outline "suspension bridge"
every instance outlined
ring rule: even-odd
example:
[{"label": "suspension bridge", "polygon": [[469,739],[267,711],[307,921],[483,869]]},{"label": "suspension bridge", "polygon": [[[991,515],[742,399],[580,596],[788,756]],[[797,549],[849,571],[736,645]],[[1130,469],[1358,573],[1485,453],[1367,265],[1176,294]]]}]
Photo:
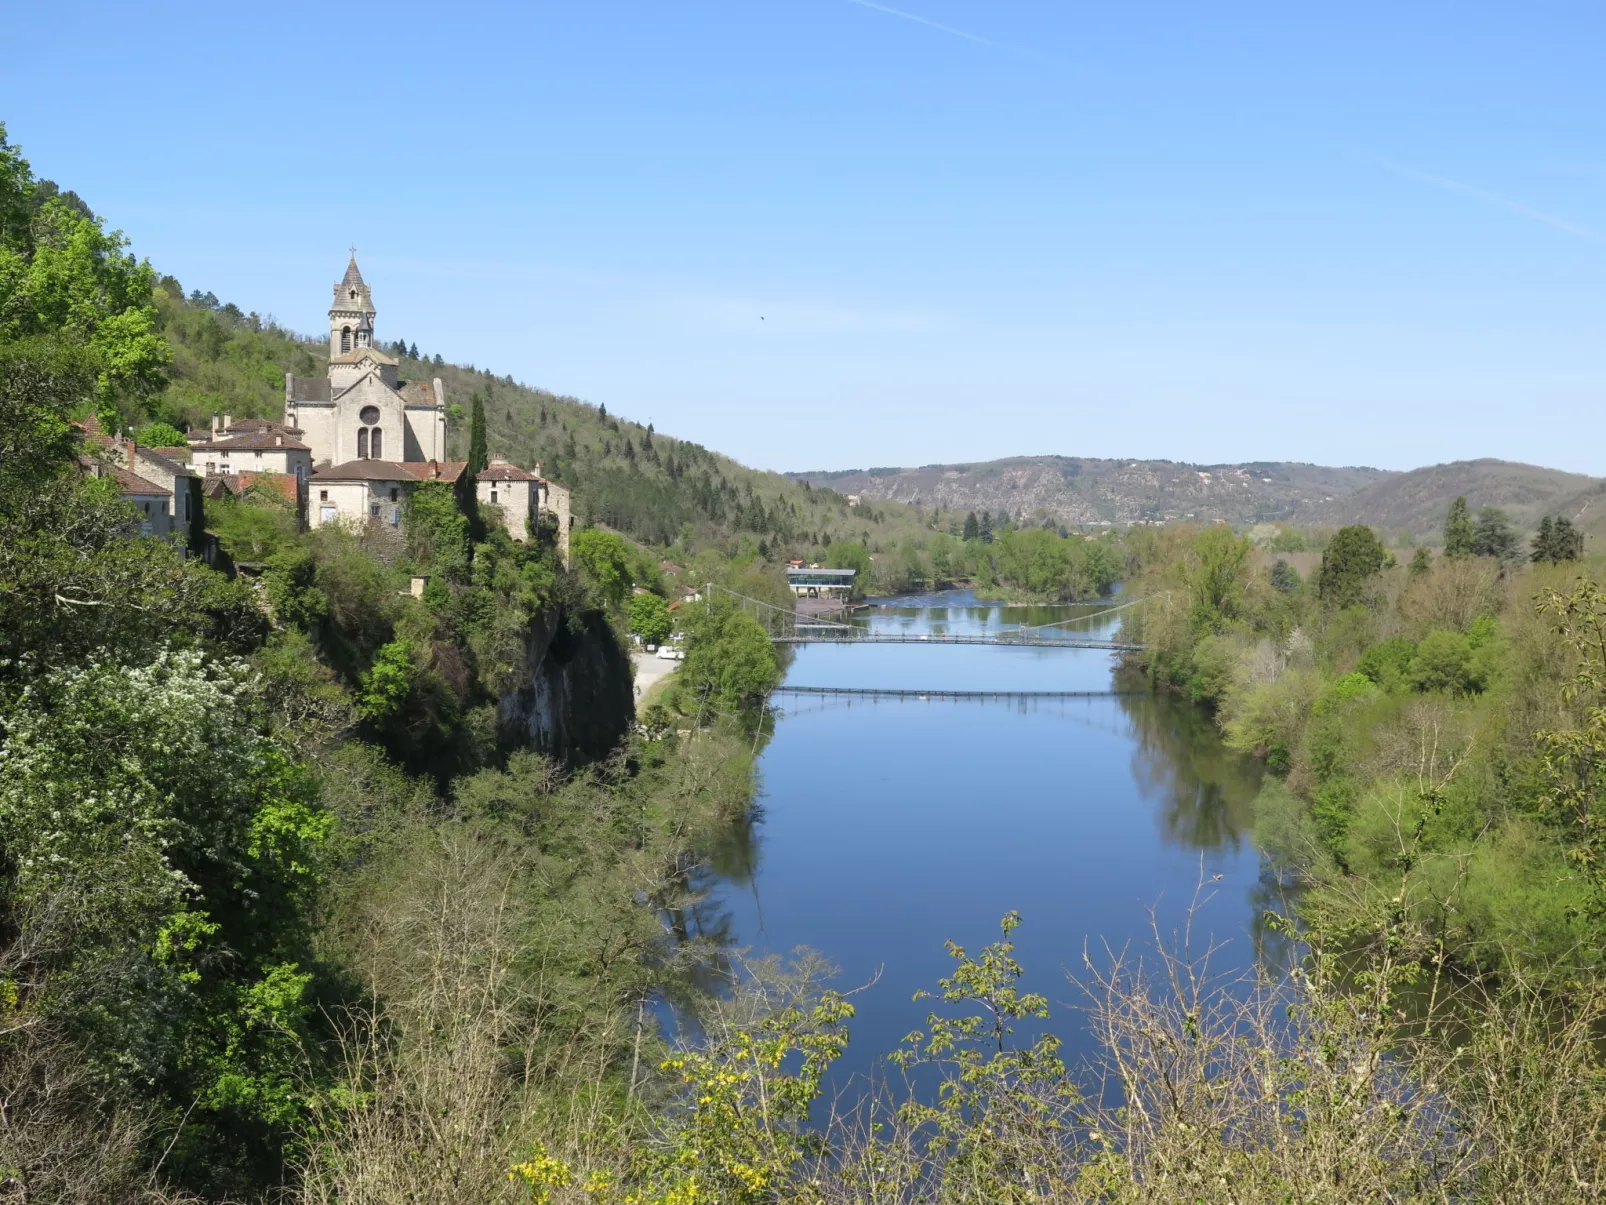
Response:
[{"label": "suspension bridge", "polygon": [[709,583],[707,597],[718,591],[732,598],[765,626],[775,644],[835,643],[842,644],[985,645],[1094,649],[1115,652],[1138,651],[1146,647],[1138,642],[1092,638],[1067,630],[1067,625],[1080,624],[1126,610],[1149,601],[1142,598],[1050,623],[1004,627],[991,632],[917,633],[897,632],[810,616]]}]

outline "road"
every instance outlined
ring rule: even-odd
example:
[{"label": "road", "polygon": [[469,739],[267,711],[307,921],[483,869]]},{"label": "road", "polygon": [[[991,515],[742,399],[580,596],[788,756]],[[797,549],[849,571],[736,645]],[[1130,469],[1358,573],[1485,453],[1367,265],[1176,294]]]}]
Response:
[{"label": "road", "polygon": [[679,662],[659,658],[656,653],[634,652],[631,657],[635,668],[635,692],[638,699],[645,695],[651,687],[678,667]]}]

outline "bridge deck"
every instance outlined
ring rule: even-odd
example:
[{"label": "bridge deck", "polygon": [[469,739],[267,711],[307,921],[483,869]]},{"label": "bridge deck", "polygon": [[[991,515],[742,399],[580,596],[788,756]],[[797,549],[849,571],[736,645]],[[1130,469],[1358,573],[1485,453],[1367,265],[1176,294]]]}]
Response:
[{"label": "bridge deck", "polygon": [[892,688],[865,688],[794,685],[781,685],[774,690],[774,694],[873,696],[930,699],[959,699],[980,698],[1001,700],[1036,698],[1109,698],[1146,692],[1106,690],[977,690],[971,689],[939,690],[927,690]]},{"label": "bridge deck", "polygon": [[772,636],[774,642],[786,644],[827,643],[846,644],[993,645],[1040,648],[1096,649],[1110,651],[1139,651],[1145,646],[1131,642],[1069,639],[1054,637],[1003,635],[899,634],[847,634],[835,629],[807,631],[801,624],[794,633]]}]

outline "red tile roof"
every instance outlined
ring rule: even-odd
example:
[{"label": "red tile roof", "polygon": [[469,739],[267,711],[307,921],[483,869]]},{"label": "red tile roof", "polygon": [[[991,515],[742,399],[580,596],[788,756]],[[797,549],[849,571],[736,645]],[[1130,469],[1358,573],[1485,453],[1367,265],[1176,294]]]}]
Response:
[{"label": "red tile roof", "polygon": [[540,481],[536,474],[506,463],[492,463],[475,475],[479,481]]},{"label": "red tile roof", "polygon": [[455,482],[466,470],[466,462],[439,462],[435,461],[395,462],[368,459],[349,461],[339,465],[320,468],[314,471],[313,478],[325,481],[340,481],[371,480],[392,481],[417,480],[421,481],[440,480]]},{"label": "red tile roof", "polygon": [[194,445],[192,451],[229,450],[293,450],[310,451],[309,447],[292,436],[281,431],[255,430],[245,433]]}]

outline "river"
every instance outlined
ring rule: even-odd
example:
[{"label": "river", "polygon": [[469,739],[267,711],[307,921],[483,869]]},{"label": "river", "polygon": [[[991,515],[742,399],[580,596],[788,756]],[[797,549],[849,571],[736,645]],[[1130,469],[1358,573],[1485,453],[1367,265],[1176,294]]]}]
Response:
[{"label": "river", "polygon": [[[1022,913],[1016,955],[1027,969],[1024,987],[1048,995],[1068,1060],[1090,1053],[1067,972],[1080,973],[1084,948],[1106,962],[1105,949],[1150,945],[1149,910],[1154,908],[1166,933],[1176,930],[1203,875],[1208,896],[1196,919],[1196,939],[1226,942],[1213,963],[1219,971],[1244,966],[1255,956],[1256,924],[1271,900],[1250,835],[1259,768],[1222,745],[1207,717],[1185,701],[1142,693],[1077,698],[941,699],[785,694],[784,686],[1021,691],[1113,691],[1116,659],[1103,650],[1030,647],[813,644],[799,647],[773,703],[778,717],[760,762],[761,796],[755,820],[715,853],[702,915],[718,925],[720,939],[762,955],[812,947],[840,969],[838,988],[858,988],[852,1045],[839,1070],[864,1073],[922,1023],[931,1004],[911,999],[952,967],[943,943],[951,938],[974,952],[998,936],[998,920],[1009,909]],[[887,601],[862,621],[876,630],[910,634],[984,632],[1063,619],[1075,611],[979,603],[966,592]],[[1114,637],[1118,615],[1077,625],[1089,637]]]}]

